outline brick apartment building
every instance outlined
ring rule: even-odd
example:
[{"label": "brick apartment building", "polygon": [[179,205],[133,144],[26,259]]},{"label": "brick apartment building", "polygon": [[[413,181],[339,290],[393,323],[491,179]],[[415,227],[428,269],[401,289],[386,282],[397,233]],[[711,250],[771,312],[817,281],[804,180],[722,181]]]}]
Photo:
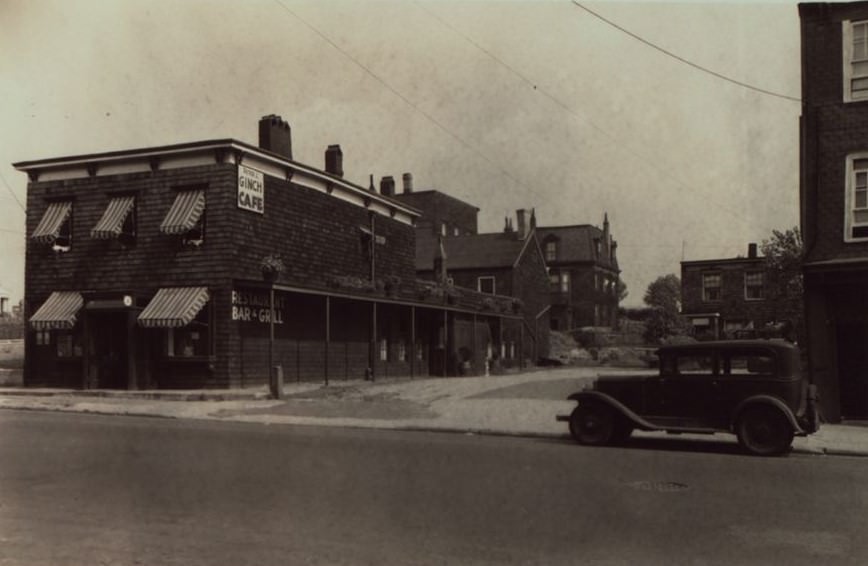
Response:
[{"label": "brick apartment building", "polygon": [[537,233],[550,273],[551,329],[556,330],[567,330],[592,326],[612,327],[616,324],[619,300],[618,287],[620,272],[617,256],[617,243],[611,234],[608,216],[604,214],[603,229],[588,224],[556,227],[538,227]]},{"label": "brick apartment building", "polygon": [[259,147],[228,139],[15,163],[29,175],[24,317],[30,322],[25,344],[25,385],[34,386],[125,388],[243,387],[268,382],[269,359],[283,368],[287,380],[357,379],[366,376],[418,376],[484,372],[488,351],[499,349],[504,329],[520,325],[521,317],[508,297],[489,297],[468,289],[456,296],[435,283],[418,281],[415,272],[415,224],[420,211],[387,196],[344,180],[340,147],[326,149],[324,171],[293,161],[290,126],[276,115],[259,121]]},{"label": "brick apartment building", "polygon": [[804,240],[805,311],[811,377],[819,387],[825,416],[831,420],[868,417],[868,2],[800,4],[802,59],[801,178],[801,228]]},{"label": "brick apartment building", "polygon": [[765,258],[758,255],[756,243],[750,243],[746,257],[685,261],[681,261],[682,313],[691,323],[695,336],[700,339],[714,339],[735,338],[748,331],[760,331],[770,324],[779,322],[775,304],[767,299],[767,274]]},{"label": "brick apartment building", "polygon": [[[479,208],[437,190],[414,191],[412,175],[405,172],[402,177],[403,181],[403,192],[395,196],[402,202],[419,210],[421,214],[416,224],[417,232],[424,237],[425,235],[448,237],[478,234],[478,216]],[[392,177],[385,177],[381,184],[388,186],[393,186]]]}]

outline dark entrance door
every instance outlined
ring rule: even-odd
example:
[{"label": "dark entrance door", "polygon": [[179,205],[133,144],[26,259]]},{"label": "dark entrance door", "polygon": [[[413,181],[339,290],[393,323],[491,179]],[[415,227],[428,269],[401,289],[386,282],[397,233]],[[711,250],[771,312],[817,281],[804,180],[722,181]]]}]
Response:
[{"label": "dark entrance door", "polygon": [[837,350],[839,385],[840,390],[842,417],[847,418],[863,418],[868,417],[868,323],[862,322],[846,322],[837,324]]},{"label": "dark entrance door", "polygon": [[92,350],[90,354],[91,380],[90,387],[110,389],[126,389],[128,382],[128,355],[127,314],[124,310],[119,312],[103,312],[90,314],[89,323],[92,339]]}]

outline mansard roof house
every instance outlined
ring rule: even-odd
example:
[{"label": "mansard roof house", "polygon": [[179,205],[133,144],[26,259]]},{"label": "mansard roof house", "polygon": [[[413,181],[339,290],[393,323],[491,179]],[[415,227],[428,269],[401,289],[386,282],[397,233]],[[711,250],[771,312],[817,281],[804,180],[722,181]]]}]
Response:
[{"label": "mansard roof house", "polygon": [[546,263],[549,268],[551,303],[552,307],[551,318],[552,329],[567,331],[577,328],[595,326],[615,327],[619,302],[618,287],[620,272],[617,255],[617,243],[610,232],[608,215],[604,214],[603,229],[588,224],[537,228],[537,237],[542,247]]}]

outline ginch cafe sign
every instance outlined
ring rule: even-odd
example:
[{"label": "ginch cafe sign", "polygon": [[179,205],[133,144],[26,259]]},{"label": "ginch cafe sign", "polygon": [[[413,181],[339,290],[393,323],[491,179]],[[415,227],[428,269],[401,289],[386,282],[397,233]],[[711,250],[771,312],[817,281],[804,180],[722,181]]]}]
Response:
[{"label": "ginch cafe sign", "polygon": [[263,214],[264,212],[264,174],[254,169],[239,164],[238,169],[238,182],[237,203],[239,208]]}]

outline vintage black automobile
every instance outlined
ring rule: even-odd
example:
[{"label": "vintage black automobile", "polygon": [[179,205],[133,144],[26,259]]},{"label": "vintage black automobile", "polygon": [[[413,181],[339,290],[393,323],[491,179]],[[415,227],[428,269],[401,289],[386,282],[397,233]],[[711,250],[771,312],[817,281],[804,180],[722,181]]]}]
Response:
[{"label": "vintage black automobile", "polygon": [[599,377],[582,391],[568,396],[579,403],[569,416],[559,415],[557,420],[569,422],[569,429],[574,439],[582,444],[599,445],[622,442],[635,430],[709,434],[724,432],[736,434],[740,445],[750,453],[761,455],[777,455],[789,451],[794,436],[804,436],[818,431],[820,422],[816,388],[801,374],[798,348],[783,340],[731,340],[662,347],[657,351],[660,372],[656,375],[614,376]]}]

